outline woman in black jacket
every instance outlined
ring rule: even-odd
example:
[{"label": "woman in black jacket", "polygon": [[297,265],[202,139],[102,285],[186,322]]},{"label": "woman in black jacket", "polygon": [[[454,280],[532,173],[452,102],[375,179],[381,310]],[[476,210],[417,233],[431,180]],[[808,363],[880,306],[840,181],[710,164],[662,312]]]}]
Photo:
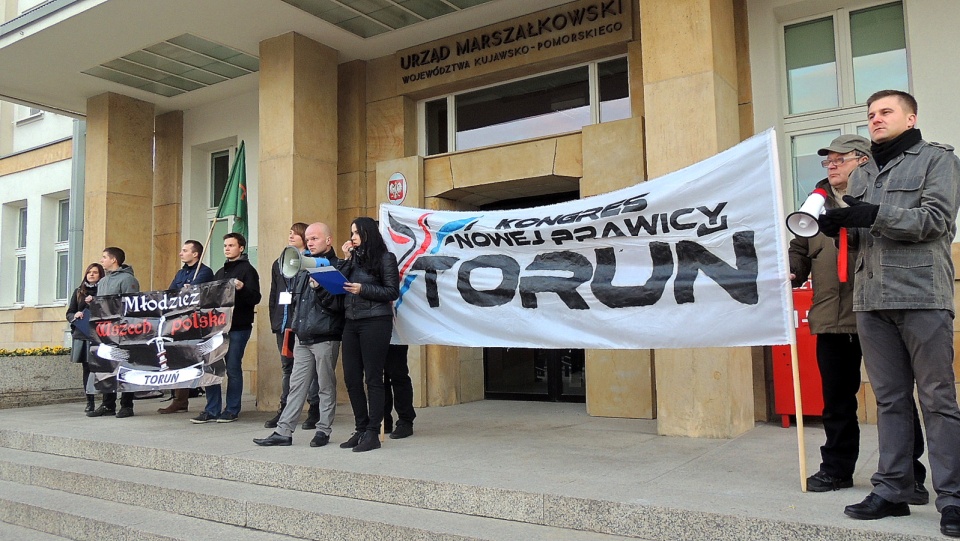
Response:
[{"label": "woman in black jacket", "polygon": [[[71,323],[73,340],[71,354],[73,361],[82,363],[83,373],[83,386],[85,390],[90,373],[87,357],[89,350],[89,339],[73,324],[76,320],[85,318],[84,311],[87,307],[86,296],[97,296],[97,284],[105,274],[104,268],[98,263],[92,263],[85,269],[85,279],[72,295],[66,314],[67,321]],[[86,401],[85,412],[92,412],[94,408],[94,394],[86,393]]]},{"label": "woman in black jacket", "polygon": [[397,261],[394,255],[388,251],[374,220],[368,217],[358,217],[351,223],[351,238],[343,246],[345,259],[337,266],[349,281],[343,286],[347,293],[344,299],[345,323],[342,340],[344,378],[355,417],[355,432],[348,441],[341,444],[341,448],[352,448],[355,453],[380,448],[379,434],[384,412],[384,389],[383,382],[384,366],[392,332],[393,320],[393,301],[399,297],[399,275]]}]

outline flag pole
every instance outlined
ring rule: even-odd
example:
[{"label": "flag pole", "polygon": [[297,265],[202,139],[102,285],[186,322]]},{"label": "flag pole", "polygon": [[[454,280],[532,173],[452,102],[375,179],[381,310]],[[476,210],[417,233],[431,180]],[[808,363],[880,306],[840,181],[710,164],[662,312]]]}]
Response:
[{"label": "flag pole", "polygon": [[[204,246],[204,253],[202,254],[200,259],[195,270],[194,276],[192,281],[196,280],[200,267],[203,262],[203,256],[207,255],[209,251],[209,243],[212,237],[213,230],[214,230],[219,219],[215,218],[213,220],[207,236],[206,241],[203,246]],[[219,205],[218,207],[218,213],[219,211]]]},{"label": "flag pole", "polygon": [[795,407],[797,426],[797,433],[799,462],[800,484],[802,493],[807,491],[806,481],[807,475],[804,436],[803,414],[802,405],[799,366],[799,360],[796,335],[796,325],[792,329],[793,339],[791,345],[791,362],[793,382]]}]

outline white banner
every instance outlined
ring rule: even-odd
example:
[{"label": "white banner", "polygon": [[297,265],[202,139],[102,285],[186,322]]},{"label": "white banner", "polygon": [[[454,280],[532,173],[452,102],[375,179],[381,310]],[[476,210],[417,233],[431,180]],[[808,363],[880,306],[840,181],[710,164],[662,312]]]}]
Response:
[{"label": "white banner", "polygon": [[507,211],[448,212],[387,205],[380,207],[380,225],[389,249],[397,256],[401,273],[401,295],[396,304],[396,339],[399,343],[489,347],[643,349],[787,344],[791,341],[790,296],[783,211],[774,131],[770,130],[709,159],[669,175],[614,192],[549,206]]}]

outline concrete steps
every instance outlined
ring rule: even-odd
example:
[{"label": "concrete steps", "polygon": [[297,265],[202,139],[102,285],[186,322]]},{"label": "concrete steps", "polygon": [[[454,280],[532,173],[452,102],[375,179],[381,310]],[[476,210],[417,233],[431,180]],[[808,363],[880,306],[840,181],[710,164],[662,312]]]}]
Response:
[{"label": "concrete steps", "polygon": [[[317,454],[304,463],[304,449],[282,448],[260,453],[245,435],[200,453],[196,444],[185,450],[165,443],[163,447],[101,441],[82,436],[34,433],[11,428],[0,430],[0,481],[0,519],[23,527],[30,524],[5,518],[6,508],[36,509],[38,502],[21,502],[5,494],[9,483],[21,490],[52,491],[60,497],[79,500],[42,512],[70,524],[98,520],[101,527],[136,533],[129,524],[110,522],[113,512],[86,516],[77,513],[92,499],[102,505],[121,506],[125,513],[162,513],[162,517],[175,517],[270,535],[279,535],[302,539],[537,540],[606,541],[616,539],[643,539],[697,541],[744,540],[849,540],[896,541],[938,539],[935,528],[914,533],[865,531],[860,521],[847,521],[844,526],[749,516],[738,512],[710,512],[637,502],[617,501],[502,488],[485,483],[470,484],[411,478],[317,466]],[[376,472],[380,457],[363,457]],[[41,530],[58,536],[59,529]],[[132,432],[124,440],[137,441]],[[209,535],[182,539],[208,539]],[[135,536],[107,539],[141,539]]]},{"label": "concrete steps", "polygon": [[[603,541],[626,538],[615,536],[368,501],[168,472],[0,447],[0,520],[73,539],[125,539],[134,533],[136,539],[210,539],[215,531],[234,540],[312,539],[377,540],[411,539],[420,540],[563,540]],[[86,537],[87,532],[96,532],[96,536]]]}]

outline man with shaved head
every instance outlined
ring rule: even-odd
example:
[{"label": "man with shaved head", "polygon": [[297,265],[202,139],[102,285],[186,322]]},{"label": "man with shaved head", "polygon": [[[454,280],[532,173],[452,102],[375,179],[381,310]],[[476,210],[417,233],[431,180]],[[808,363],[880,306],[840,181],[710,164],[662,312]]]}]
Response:
[{"label": "man with shaved head", "polygon": [[[321,447],[329,442],[336,405],[336,377],[335,372],[344,322],[342,310],[337,298],[322,288],[310,276],[307,270],[301,270],[294,278],[291,292],[294,297],[294,309],[292,326],[295,336],[293,355],[294,360],[288,397],[274,432],[266,438],[254,439],[254,443],[263,446],[292,446],[292,435],[301,414],[309,385],[312,379],[316,378],[319,384],[319,417],[316,434],[310,443],[310,447]],[[314,258],[326,258],[332,265],[337,259],[332,243],[330,228],[325,224],[318,222],[307,227],[305,237],[307,250]]]}]

